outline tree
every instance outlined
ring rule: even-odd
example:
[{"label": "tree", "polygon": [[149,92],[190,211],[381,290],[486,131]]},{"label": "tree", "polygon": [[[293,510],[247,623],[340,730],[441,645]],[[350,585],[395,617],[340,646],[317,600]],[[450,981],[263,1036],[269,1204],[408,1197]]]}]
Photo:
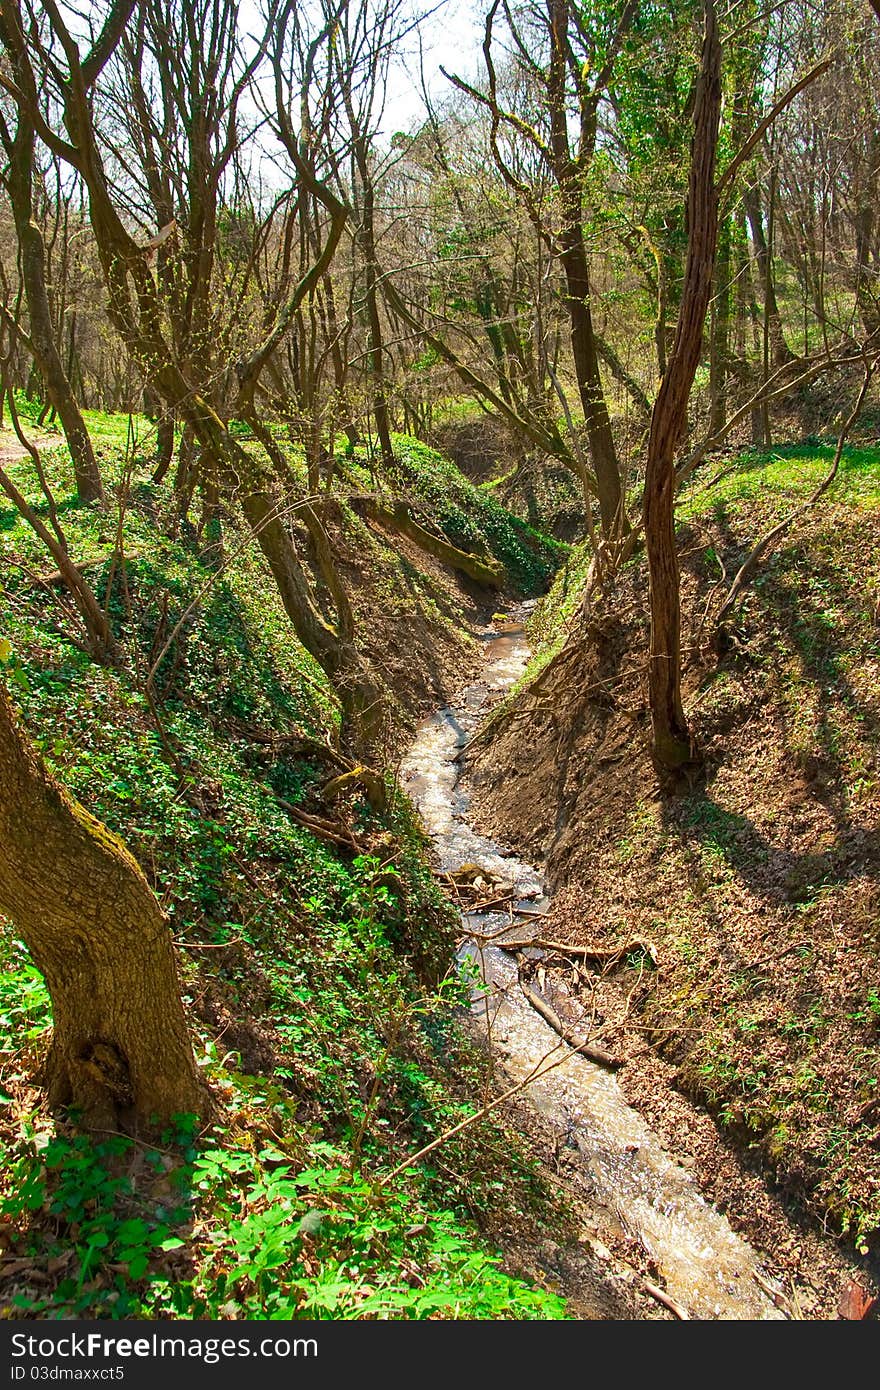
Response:
[{"label": "tree", "polygon": [[[245,44],[236,3],[213,4],[210,0],[164,3],[145,0],[122,35],[115,63],[120,75],[110,84],[116,121],[125,140],[115,162],[133,184],[129,195],[155,238],[156,285],[165,309],[169,345],[188,381],[222,417],[230,406],[231,361],[248,350],[252,319],[247,306],[255,256],[252,235],[241,266],[235,256],[224,256],[227,226],[233,222],[239,235],[247,227],[246,206],[234,184],[251,137],[239,109],[269,43],[270,25],[255,42]],[[185,512],[198,478],[192,465],[193,430],[184,427],[176,485],[180,509]],[[168,410],[160,413],[159,477],[167,470],[173,449],[173,419]]]},{"label": "tree", "polygon": [[103,496],[102,480],[89,435],[56,343],[46,281],[46,254],[43,236],[34,214],[33,193],[36,129],[29,107],[36,105],[37,94],[18,12],[13,7],[0,9],[0,36],[17,86],[27,97],[16,109],[14,126],[0,112],[0,137],[7,160],[5,182],[18,238],[20,271],[29,313],[28,346],[44,381],[46,393],[61,422],[69,448],[79,495],[85,503],[100,501]]},{"label": "tree", "polygon": [[5,687],[0,682],[0,909],[15,925],[46,982],[52,1002],[54,1033],[43,1076],[51,1105],[74,1105],[87,1125],[102,1128],[167,1121],[176,1113],[206,1113],[209,1098],[195,1065],[181,1001],[172,944],[166,920],[139,867],[120,840],[79,805],[48,772],[19,723]]},{"label": "tree", "polygon": [[[611,4],[589,16],[569,0],[551,0],[517,18],[510,7],[494,0],[487,13],[483,54],[487,72],[486,91],[480,91],[456,76],[450,79],[488,111],[491,118],[491,149],[497,168],[527,210],[539,234],[561,266],[575,377],[590,448],[594,490],[598,501],[603,535],[607,540],[626,528],[625,503],[620,468],[600,371],[600,358],[593,318],[593,291],[584,206],[597,145],[599,108],[611,80],[620,49],[637,12],[634,0]],[[550,227],[526,181],[516,174],[501,145],[510,134],[529,145],[555,186],[558,225]],[[504,105],[493,53],[494,23],[502,7],[515,57],[525,74],[526,115]],[[529,25],[537,26],[539,59],[535,60]],[[529,119],[536,108],[538,120]]]},{"label": "tree", "polygon": [[[98,107],[91,98],[96,81],[119,44],[135,8],[134,0],[117,0],[98,35],[84,55],[54,0],[46,0],[49,33],[45,41],[29,31],[20,59],[31,74],[26,92],[0,75],[0,81],[36,127],[41,140],[79,175],[88,191],[90,219],[108,295],[108,317],[153,390],[201,445],[200,484],[230,500],[236,499],[261,548],[297,636],[332,681],[343,707],[345,739],[365,752],[371,752],[383,729],[382,690],[359,652],[344,620],[338,626],[326,619],[317,604],[308,575],[285,521],[290,482],[240,445],[177,354],[165,320],[163,297],[151,266],[152,245],[144,246],[131,234],[108,169]],[[328,269],[347,218],[347,210],[320,179],[293,137],[283,141],[301,187],[327,209],[329,225],[320,254],[282,304],[256,347],[227,367],[238,379],[232,411],[253,426],[259,425],[254,399],[263,373],[284,340],[297,311]],[[67,139],[48,123],[35,95],[39,87],[48,89],[61,115]],[[0,0],[6,24],[24,35],[19,0]],[[292,2],[273,7],[266,32],[287,24]]]},{"label": "tree", "polygon": [[701,353],[703,331],[711,293],[717,243],[718,205],[715,170],[721,101],[721,52],[713,2],[706,4],[705,32],[696,100],[687,210],[688,254],[675,338],[652,414],[646,469],[643,508],[646,548],[649,568],[651,621],[649,675],[653,760],[662,785],[675,790],[701,770],[701,757],[695,748],[684,715],[681,692],[680,588],[674,524],[675,453],[686,423],[688,400]]}]

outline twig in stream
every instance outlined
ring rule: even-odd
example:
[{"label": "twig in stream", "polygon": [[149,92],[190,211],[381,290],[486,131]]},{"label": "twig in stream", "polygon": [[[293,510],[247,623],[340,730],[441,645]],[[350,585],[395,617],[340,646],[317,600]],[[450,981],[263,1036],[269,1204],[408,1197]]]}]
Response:
[{"label": "twig in stream", "polygon": [[644,1279],[643,1284],[644,1290],[659,1303],[672,1312],[675,1317],[681,1320],[691,1320],[685,1308],[658,1286],[650,1281]]},{"label": "twig in stream", "polygon": [[[389,1173],[379,1179],[378,1186],[384,1189],[404,1172],[457,1134],[479,1121],[524,1089],[534,1081],[540,1079],[576,1055],[573,1049],[562,1039],[536,1063],[526,1077],[515,1083],[502,1093],[400,1163]],[[556,1053],[561,1053],[553,1059]]]},{"label": "twig in stream", "polygon": [[753,1279],[771,1300],[775,1306],[781,1310],[789,1319],[795,1319],[795,1314],[792,1304],[783,1291],[766,1279],[757,1271],[753,1271]]},{"label": "twig in stream", "polygon": [[603,947],[595,945],[580,946],[539,937],[516,939],[498,939],[507,928],[501,928],[498,933],[492,934],[469,932],[470,936],[492,944],[501,949],[512,953],[527,947],[533,947],[569,957],[595,960],[606,963],[616,961],[631,953],[638,951],[649,956],[656,965],[656,949],[652,943],[642,938],[632,938],[625,944],[615,947]]},{"label": "twig in stream", "polygon": [[462,916],[477,916],[508,905],[515,901],[515,897],[511,893],[507,895],[476,903],[464,910]]}]

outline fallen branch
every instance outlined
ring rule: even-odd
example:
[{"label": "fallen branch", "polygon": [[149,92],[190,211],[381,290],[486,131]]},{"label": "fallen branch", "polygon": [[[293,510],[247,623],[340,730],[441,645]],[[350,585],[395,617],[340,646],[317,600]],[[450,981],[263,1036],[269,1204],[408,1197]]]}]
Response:
[{"label": "fallen branch", "polygon": [[570,1061],[575,1052],[561,1040],[536,1063],[526,1077],[518,1081],[486,1103],[481,1108],[447,1130],[401,1162],[389,1173],[379,1178],[377,1186],[381,1189],[386,1188],[403,1173],[459,1133],[477,1123],[513,1097],[523,1091],[534,1081],[542,1078],[558,1067]]},{"label": "fallen branch", "polygon": [[407,537],[430,555],[453,568],[461,571],[478,583],[495,590],[503,589],[506,579],[504,567],[492,558],[483,559],[456,547],[444,539],[437,536],[416,522],[405,502],[397,500],[388,505],[381,503],[373,496],[351,499],[359,502],[368,518],[388,529],[394,530]]},{"label": "fallen branch", "polygon": [[200,950],[223,949],[229,946],[243,942],[246,939],[242,936],[236,936],[226,941],[215,943],[200,943],[188,941],[181,939],[172,939],[172,944],[177,947],[192,950]]},{"label": "fallen branch", "polygon": [[521,979],[520,984],[523,995],[529,1003],[544,1020],[575,1052],[600,1065],[615,1071],[625,1065],[626,1059],[619,1058],[588,1042],[578,1042],[570,1030],[566,1027],[553,1008]]},{"label": "fallen branch", "polygon": [[504,927],[498,934],[480,934],[481,939],[490,942],[507,951],[513,952],[528,947],[535,947],[562,955],[607,962],[620,959],[634,951],[640,951],[650,957],[656,965],[656,949],[652,943],[640,938],[632,938],[625,944],[615,947],[603,947],[595,945],[580,946],[539,937],[524,939],[496,939],[504,931]]},{"label": "fallen branch", "polygon": [[632,952],[641,952],[649,956],[656,965],[657,961],[656,949],[653,943],[639,937],[635,937],[619,947],[600,947],[595,945],[577,946],[567,943],[563,943],[539,937],[534,943],[543,949],[565,955],[600,961],[610,961],[621,959]]},{"label": "fallen branch", "polygon": [[323,788],[321,793],[322,799],[329,802],[354,785],[359,785],[364,788],[370,805],[373,809],[381,812],[387,809],[387,790],[381,774],[372,769],[362,765],[351,767],[327,783]]},{"label": "fallen branch", "polygon": [[754,1271],[752,1276],[754,1280],[762,1290],[770,1298],[774,1305],[778,1308],[791,1320],[794,1316],[794,1311],[791,1303],[786,1295],[758,1272]]},{"label": "fallen branch", "polygon": [[232,732],[236,735],[258,745],[277,746],[295,746],[296,752],[311,753],[318,757],[326,758],[344,771],[350,771],[354,765],[352,761],[324,741],[299,731],[285,734],[274,730],[265,730],[241,720],[228,718],[227,723]]},{"label": "fallen branch", "polygon": [[338,824],[310,814],[281,798],[276,796],[275,800],[297,824],[307,829],[318,838],[360,852],[362,848],[351,832],[344,832]]},{"label": "fallen branch", "polygon": [[[80,562],[74,562],[74,567],[81,574],[101,567],[114,559],[113,553]],[[42,585],[55,585],[65,583],[67,577],[59,570],[49,572],[34,576]],[[145,552],[138,550],[127,553],[121,558],[127,562],[142,558]]]},{"label": "fallen branch", "polygon": [[474,916],[486,913],[494,909],[503,907],[512,903],[516,900],[514,894],[508,894],[504,896],[479,902],[472,905],[463,912],[462,916]]},{"label": "fallen branch", "polygon": [[779,961],[799,949],[803,948],[808,944],[802,941],[798,941],[789,945],[783,949],[775,949],[753,961],[745,962],[745,968],[751,970],[757,969],[771,962]]},{"label": "fallen branch", "polygon": [[[848,366],[863,360],[861,353],[833,358],[829,352],[823,352],[817,360],[812,360],[808,368],[796,378],[785,379],[796,363],[788,361],[775,370],[756,393],[728,419],[723,427],[702,440],[676,470],[676,493],[680,493],[684,483],[703,461],[708,453],[717,449],[741,422],[757,407],[783,396],[791,394],[815,379],[827,370]],[[724,476],[723,472],[714,477],[706,486],[711,487]],[[783,383],[770,392],[766,389],[781,379]]]}]

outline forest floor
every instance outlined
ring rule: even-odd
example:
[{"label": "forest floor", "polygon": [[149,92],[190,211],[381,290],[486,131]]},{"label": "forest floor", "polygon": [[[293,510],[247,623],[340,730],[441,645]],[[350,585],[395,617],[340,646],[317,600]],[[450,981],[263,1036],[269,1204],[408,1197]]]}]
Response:
[{"label": "forest floor", "polygon": [[571,957],[555,960],[559,1012],[589,1002],[604,1022],[603,1044],[633,1060],[619,1075],[624,1092],[699,1176],[707,1196],[774,1261],[801,1317],[861,1316],[879,1290],[876,1243],[880,1220],[880,976],[878,966],[880,891],[880,638],[876,589],[880,563],[880,460],[875,449],[849,450],[832,493],[780,541],[716,641],[709,616],[754,540],[807,495],[827,467],[830,449],[793,447],[744,458],[715,487],[693,489],[682,505],[681,545],[685,607],[686,709],[707,760],[706,782],[672,802],[658,797],[650,764],[643,654],[646,643],[641,562],[635,560],[584,616],[577,567],[561,579],[533,622],[536,656],[517,698],[508,701],[471,759],[476,825],[542,865],[555,895],[545,934],[556,941],[621,953],[603,970],[573,971]]},{"label": "forest floor", "polygon": [[[82,1134],[71,1116],[48,1114],[37,1079],[51,1034],[51,1001],[11,923],[0,925],[0,1316],[34,1318],[564,1318],[571,1314],[542,1271],[520,1278],[506,1263],[490,1224],[563,1228],[568,1221],[518,1136],[474,1111],[484,1063],[459,1024],[462,987],[451,968],[457,920],[429,872],[422,833],[389,774],[387,811],[373,808],[356,779],[340,797],[323,794],[339,769],[337,705],[321,671],[297,643],[258,551],[242,543],[234,515],[223,517],[222,550],[203,517],[181,525],[170,485],[155,485],[149,422],[93,414],[88,421],[109,494],[104,508],[76,502],[66,453],[41,440],[42,461],[71,555],[106,605],[124,658],[117,667],[99,666],[88,657],[36,538],[11,504],[0,506],[3,678],[43,759],[66,788],[131,846],[168,915],[196,1058],[215,1100],[211,1124],[200,1130],[184,1115],[163,1132]],[[369,654],[389,686],[390,726],[385,754],[392,764],[415,724],[480,658],[468,628],[477,602],[470,583],[359,516],[346,497],[373,481],[355,457],[331,522]],[[443,517],[450,543],[494,555],[517,584],[540,591],[561,552],[467,483],[439,456],[401,439],[398,477],[383,481],[391,492],[404,486],[423,515]],[[34,509],[48,511],[31,462],[12,447],[7,464]],[[419,1151],[448,1128],[457,1134],[428,1162]],[[155,665],[155,703],[144,699],[144,674]]]},{"label": "forest floor", "polygon": [[[7,466],[15,463],[25,457],[27,451],[13,430],[7,426],[2,426],[0,430],[0,466]],[[40,447],[52,449],[63,446],[64,442],[63,438],[53,431],[38,431],[37,436]]]},{"label": "forest floor", "polygon": [[[460,988],[449,969],[458,923],[428,869],[425,842],[402,798],[378,816],[356,789],[331,805],[322,801],[336,714],[324,678],[295,642],[258,558],[231,545],[221,567],[201,525],[169,535],[170,497],[149,482],[149,444],[126,443],[126,421],[98,416],[89,422],[105,471],[133,467],[130,489],[122,490],[126,561],[112,565],[116,515],[72,503],[63,452],[40,440],[74,555],[106,599],[128,656],[122,672],[95,667],[70,638],[36,541],[9,507],[0,511],[4,673],[42,754],[69,789],[131,845],[172,918],[188,1017],[220,1114],[210,1134],[173,1133],[157,1144],[111,1135],[96,1143],[45,1113],[33,1078],[52,1025],[44,986],[10,930],[0,930],[1,1085],[0,1298],[6,1316],[665,1318],[672,1315],[645,1290],[652,1266],[637,1242],[604,1238],[552,1132],[525,1102],[469,1126],[427,1163],[418,1149],[478,1109],[486,1066],[459,1023]],[[341,496],[333,534],[369,657],[388,685],[393,717],[384,754],[393,769],[421,716],[446,701],[482,660],[472,630],[512,596],[552,589],[534,624],[534,666],[471,765],[480,824],[544,866],[555,893],[549,928],[559,940],[624,948],[618,963],[588,980],[613,1046],[631,1057],[620,1078],[627,1095],[735,1227],[765,1253],[791,1317],[860,1317],[876,1287],[878,1030],[877,921],[877,454],[852,450],[830,503],[784,541],[729,626],[723,656],[712,652],[701,618],[748,542],[815,481],[823,450],[746,461],[718,487],[684,505],[683,559],[688,616],[687,704],[711,767],[707,785],[672,808],[656,800],[645,754],[643,577],[635,564],[585,623],[578,602],[584,559],[535,533],[426,447],[401,439],[398,488],[441,525],[449,543],[500,559],[512,587],[490,596],[401,536],[364,522]],[[141,676],[181,614],[187,621],[156,673],[163,722],[158,730],[141,694]],[[585,985],[568,966],[548,973],[560,1015]],[[5,459],[42,507],[31,469],[14,443]],[[361,490],[371,480],[355,458],[346,485]],[[303,813],[337,838],[316,840]],[[542,496],[534,516],[550,517],[555,498]],[[411,1163],[389,1190],[382,1185],[404,1159]]]}]

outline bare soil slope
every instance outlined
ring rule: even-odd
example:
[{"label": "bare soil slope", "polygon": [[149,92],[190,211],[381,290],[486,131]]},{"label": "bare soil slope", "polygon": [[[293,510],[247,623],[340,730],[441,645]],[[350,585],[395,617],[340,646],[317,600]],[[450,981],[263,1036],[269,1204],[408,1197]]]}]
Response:
[{"label": "bare soil slope", "polygon": [[[478,789],[480,828],[543,860],[555,897],[548,934],[556,940],[631,948],[601,981],[600,1004],[621,1026],[610,1045],[651,1053],[621,1078],[638,1104],[666,1112],[674,1129],[682,1120],[658,1095],[670,1083],[709,1106],[726,1137],[757,1159],[764,1183],[801,1202],[870,1264],[880,1218],[880,806],[880,632],[877,605],[880,539],[876,460],[855,450],[832,499],[781,543],[718,641],[709,617],[753,540],[802,494],[822,460],[764,466],[694,503],[680,535],[685,611],[686,709],[708,760],[707,783],[677,801],[659,799],[647,754],[645,570],[638,559],[586,616],[576,610],[561,650],[498,719],[491,737],[474,748],[470,764]],[[737,1201],[721,1150],[693,1131],[694,1158],[715,1175],[716,1198]],[[750,1203],[759,1224],[768,1213]]]}]

